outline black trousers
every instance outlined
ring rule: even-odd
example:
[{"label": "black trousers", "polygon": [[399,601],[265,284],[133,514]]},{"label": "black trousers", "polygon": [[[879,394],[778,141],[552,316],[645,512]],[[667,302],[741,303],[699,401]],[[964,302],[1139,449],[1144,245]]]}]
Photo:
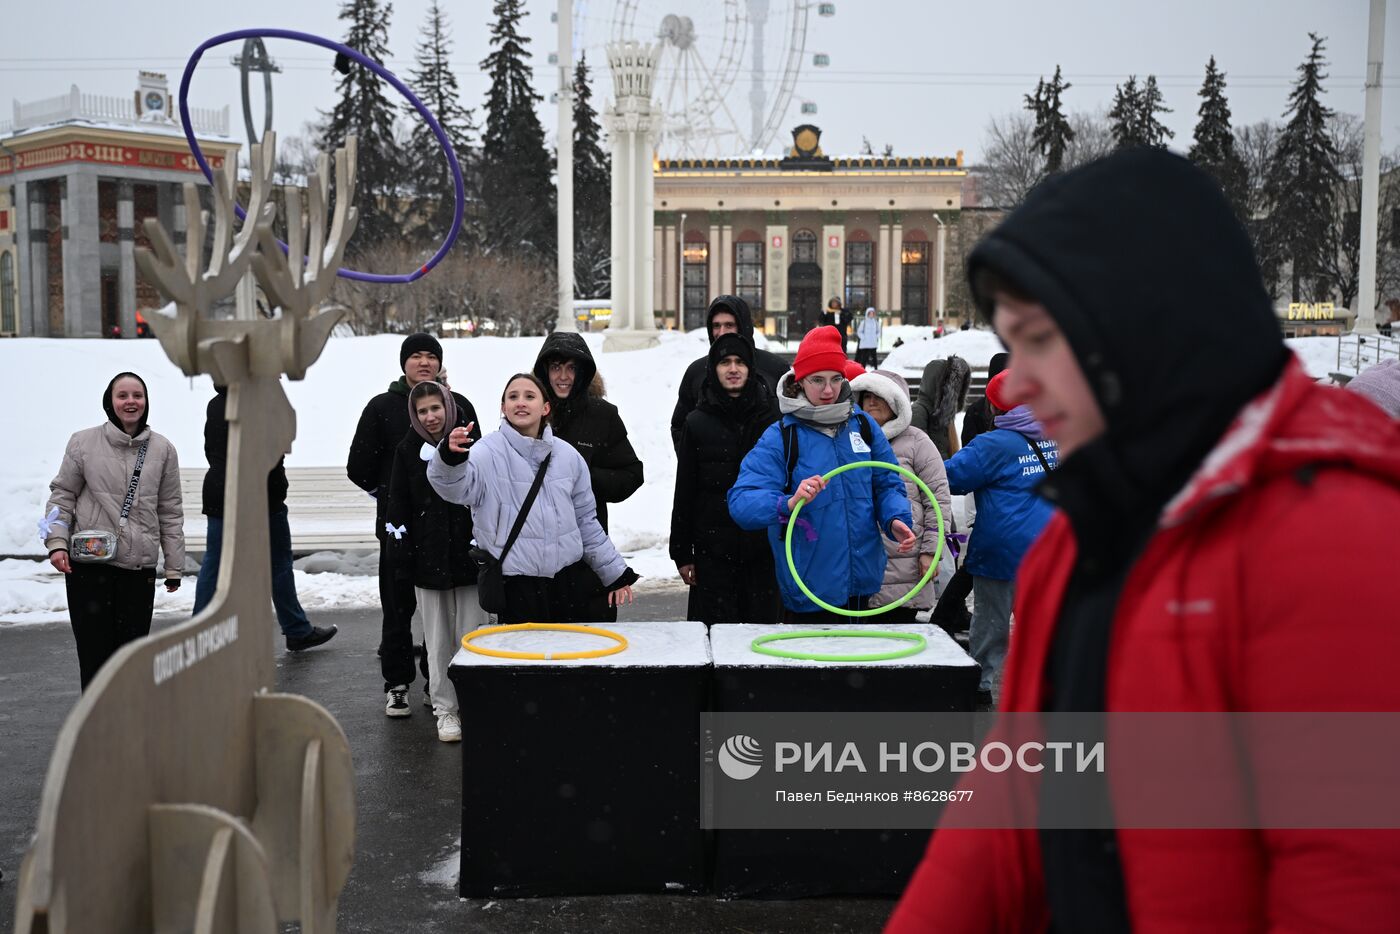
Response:
[{"label": "black trousers", "polygon": [[959,568],[940,597],[930,621],[950,632],[965,631],[969,626],[970,615],[966,608],[966,600],[973,587],[972,575],[963,568]]},{"label": "black trousers", "polygon": [[[864,622],[866,618],[850,618],[824,610],[800,613],[785,608],[782,623],[807,626],[812,625],[846,625],[857,621]],[[845,609],[860,610],[869,609],[869,596],[860,596],[850,598],[845,605]]]},{"label": "black trousers", "polygon": [[122,645],[150,634],[157,574],[154,568],[132,570],[104,564],[85,564],[74,562],[65,582],[70,618],[78,653],[81,687],[85,690],[100,668]]},{"label": "black trousers", "polygon": [[[379,570],[379,589],[382,612],[382,629],[379,653],[385,692],[398,685],[410,685],[414,680],[414,649],[411,622],[418,603],[411,578],[397,576],[387,557],[385,549],[381,546]],[[426,682],[426,655],[421,658],[424,677]]]},{"label": "black trousers", "polygon": [[503,578],[508,610],[498,614],[499,624],[506,625],[533,622],[563,623],[606,622],[611,620],[598,619],[596,593],[598,579],[585,562],[580,561],[563,569],[553,578],[512,575]]}]

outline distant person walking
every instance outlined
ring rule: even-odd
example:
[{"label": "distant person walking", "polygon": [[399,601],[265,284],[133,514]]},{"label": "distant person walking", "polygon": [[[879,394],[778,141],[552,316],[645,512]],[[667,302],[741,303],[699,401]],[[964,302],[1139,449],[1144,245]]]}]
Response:
[{"label": "distant person walking", "polygon": [[841,298],[834,295],[827,303],[826,309],[820,317],[820,326],[833,326],[840,332],[842,354],[846,353],[846,343],[849,335],[850,325],[849,316],[844,308]]},{"label": "distant person walking", "polygon": [[868,369],[874,369],[877,365],[877,355],[882,332],[882,325],[874,308],[870,307],[866,309],[857,329],[857,352],[856,361]]},{"label": "distant person walking", "polygon": [[124,644],[149,634],[153,610],[158,556],[163,559],[166,591],[178,590],[184,561],[183,511],[178,460],[174,445],[148,427],[149,405],[146,383],[137,374],[123,371],[111,379],[101,399],[108,422],[71,435],[57,474],[50,485],[51,495],[40,528],[52,566],[64,575],[69,614],[77,648],[81,686],[85,690],[105,662]]},{"label": "distant person walking", "polygon": [[[501,563],[508,609],[498,614],[501,623],[590,621],[598,590],[611,607],[632,602],[632,584],[638,580],[599,524],[587,466],[577,448],[556,436],[547,421],[550,405],[544,384],[532,374],[517,374],[508,379],[502,399],[502,418],[499,429],[475,443],[465,427],[454,428],[438,447],[426,471],[433,490],[446,501],[468,506],[473,512],[476,543]],[[533,486],[538,491],[508,552],[505,548]]]},{"label": "distant person walking", "polygon": [[[299,601],[295,584],[291,536],[286,501],[288,482],[283,458],[267,476],[267,488],[272,602],[288,651],[300,651],[324,644],[337,634],[337,626],[318,627],[311,623]],[[208,467],[202,485],[202,512],[207,518],[206,546],[197,578],[193,614],[197,615],[207,607],[215,595],[221,559],[226,485],[229,427],[226,415],[227,387],[215,386],[216,394],[207,404],[204,431],[204,450]]]}]

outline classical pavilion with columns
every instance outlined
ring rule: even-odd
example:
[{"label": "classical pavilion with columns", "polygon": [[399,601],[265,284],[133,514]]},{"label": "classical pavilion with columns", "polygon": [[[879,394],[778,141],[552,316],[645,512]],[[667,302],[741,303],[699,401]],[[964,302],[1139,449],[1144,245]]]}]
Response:
[{"label": "classical pavilion with columns", "polygon": [[882,157],[828,158],[820,151],[820,129],[805,124],[793,130],[793,146],[787,158],[676,159],[658,161],[654,172],[654,305],[659,325],[687,329],[703,326],[705,309],[712,295],[731,293],[745,297],[754,312],[755,324],[771,336],[799,336],[814,324],[830,297],[838,297],[856,314],[874,306],[888,323],[935,324],[942,312],[948,274],[945,225],[953,223],[961,208],[965,171],[961,151],[954,157]]},{"label": "classical pavilion with columns", "polygon": [[[186,225],[181,185],[187,181],[205,184],[173,112],[175,102],[164,75],[141,71],[132,97],[111,97],[82,93],[75,85],[65,95],[29,103],[14,102],[12,121],[0,121],[0,335],[68,337],[137,336],[137,312],[147,313],[164,304],[152,285],[137,278],[133,248],[148,245],[140,222],[155,216],[182,242]],[[219,110],[191,109],[198,140],[211,165],[217,167],[236,156],[239,144],[230,139],[226,106]]]}]

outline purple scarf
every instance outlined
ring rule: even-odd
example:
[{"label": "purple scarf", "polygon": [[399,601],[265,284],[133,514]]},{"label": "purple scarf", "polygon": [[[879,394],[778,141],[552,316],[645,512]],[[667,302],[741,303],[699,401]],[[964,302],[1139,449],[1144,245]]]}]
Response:
[{"label": "purple scarf", "polygon": [[1038,441],[1044,439],[1043,431],[1040,423],[1035,420],[1028,405],[1020,405],[1005,413],[995,416],[993,420],[995,428],[1007,429],[1020,432]]}]

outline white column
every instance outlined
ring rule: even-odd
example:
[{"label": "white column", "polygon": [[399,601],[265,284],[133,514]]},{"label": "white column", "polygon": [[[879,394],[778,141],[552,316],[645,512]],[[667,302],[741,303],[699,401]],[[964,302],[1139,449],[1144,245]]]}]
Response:
[{"label": "white column", "polygon": [[660,312],[664,317],[666,301],[664,277],[664,258],[667,254],[664,243],[666,228],[653,224],[653,231],[652,252],[660,261],[652,264],[653,272],[652,291],[653,313]]},{"label": "white column", "polygon": [[[881,220],[874,255],[874,270],[875,276],[874,299],[871,304],[883,307],[889,307],[890,284],[890,266],[889,262],[891,238],[891,224]],[[853,314],[863,314],[864,308],[853,310]]]},{"label": "white column", "polygon": [[557,135],[557,253],[558,305],[555,329],[572,331],[577,329],[573,311],[574,274],[573,225],[573,107],[572,0],[558,0],[557,6],[559,79]]},{"label": "white column", "polygon": [[661,283],[662,298],[659,306],[665,314],[674,315],[679,294],[679,287],[676,279],[679,269],[678,240],[678,225],[668,224],[663,231],[663,240],[660,263],[658,265],[658,278]]},{"label": "white column", "polygon": [[934,217],[938,224],[936,248],[936,317],[939,324],[943,322],[946,312],[946,245],[947,231],[944,221],[935,213]]},{"label": "white column", "polygon": [[605,114],[613,163],[612,287],[611,292],[612,317],[604,342],[603,351],[639,349],[657,344],[654,316],[654,269],[653,150],[654,134],[659,129],[651,94],[660,45],[628,41],[608,44],[607,53],[614,81],[615,101]]},{"label": "white column", "polygon": [[844,305],[844,260],[845,238],[843,225],[825,225],[822,229],[822,238],[819,252],[823,273],[823,293],[820,306],[824,309],[830,297],[841,297]]},{"label": "white column", "polygon": [[902,223],[896,220],[891,229],[890,247],[887,265],[890,271],[890,290],[882,304],[895,315],[902,315],[902,258],[903,236]]},{"label": "white column", "polygon": [[136,272],[134,260],[134,200],[133,184],[128,180],[122,180],[118,183],[117,222],[120,256],[118,274],[119,322],[124,337],[133,338],[137,337],[136,310]]},{"label": "white column", "polygon": [[1365,115],[1364,119],[1359,287],[1354,332],[1375,333],[1376,279],[1376,257],[1378,230],[1379,158],[1382,93],[1381,86],[1384,42],[1385,0],[1370,0],[1368,55],[1365,91]]},{"label": "white column", "polygon": [[725,223],[720,226],[720,268],[721,274],[719,291],[725,294],[734,294],[735,290],[734,274],[733,231],[732,224]]}]

